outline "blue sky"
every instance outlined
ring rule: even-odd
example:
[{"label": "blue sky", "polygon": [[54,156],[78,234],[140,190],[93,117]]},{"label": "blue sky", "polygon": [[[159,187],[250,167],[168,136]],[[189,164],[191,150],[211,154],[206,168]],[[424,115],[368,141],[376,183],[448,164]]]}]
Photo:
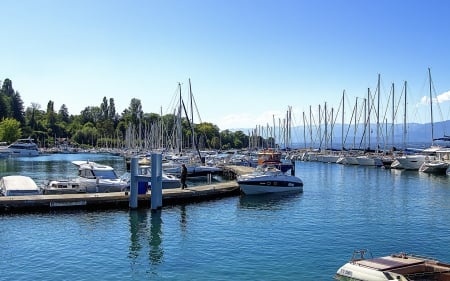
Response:
[{"label": "blue sky", "polygon": [[[450,1],[387,0],[375,1],[351,0],[347,1],[317,0],[312,1],[226,0],[157,1],[81,0],[2,0],[1,7],[0,81],[6,78],[12,79],[14,89],[19,92],[26,107],[38,102],[44,110],[49,100],[54,101],[56,111],[65,103],[71,114],[79,114],[86,106],[99,106],[104,98],[114,98],[117,112],[121,112],[129,106],[132,98],[140,99],[145,113],[172,113],[178,82],[182,83],[183,97],[187,100],[189,78],[201,121],[214,123],[221,129],[246,128],[269,124],[284,118],[288,107],[292,107],[294,124],[302,125],[304,112],[309,115],[309,110],[317,111],[319,104],[337,112],[345,89],[346,122],[350,122],[350,115],[357,98],[365,98],[369,88],[374,94],[377,84],[377,76],[381,75],[381,112],[386,112],[393,82],[397,99],[406,80],[408,84],[408,122],[429,123],[428,105],[421,100],[428,95],[428,68],[431,68],[435,96],[439,98],[440,113],[434,119],[450,119],[448,92],[450,88]],[[396,116],[396,122],[402,122],[402,116]],[[196,114],[193,122],[200,122]]]}]

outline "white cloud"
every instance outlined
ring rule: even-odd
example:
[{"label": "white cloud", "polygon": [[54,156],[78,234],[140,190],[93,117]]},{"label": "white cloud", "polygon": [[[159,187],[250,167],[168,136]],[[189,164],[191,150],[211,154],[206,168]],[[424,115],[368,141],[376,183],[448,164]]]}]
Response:
[{"label": "white cloud", "polygon": [[[450,101],[450,91],[446,91],[434,98],[433,99],[433,103],[443,103],[449,101]],[[423,96],[420,100],[419,104],[420,103],[422,105],[429,105],[429,96]]]},{"label": "white cloud", "polygon": [[450,101],[450,91],[447,91],[437,96],[437,101],[440,103],[447,102],[445,101]]}]

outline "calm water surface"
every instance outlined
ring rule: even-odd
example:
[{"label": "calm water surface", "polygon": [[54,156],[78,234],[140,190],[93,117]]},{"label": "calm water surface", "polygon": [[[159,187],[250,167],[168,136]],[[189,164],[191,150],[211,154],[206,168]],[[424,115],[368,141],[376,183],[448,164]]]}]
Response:
[{"label": "calm water surface", "polygon": [[[377,168],[306,162],[296,162],[296,172],[304,181],[304,193],[279,196],[234,197],[183,206],[164,207],[160,213],[147,210],[69,211],[54,211],[50,213],[6,214],[0,215],[0,280],[332,280],[337,269],[350,258],[353,249],[368,248],[376,256],[402,251],[431,256],[450,262],[450,192],[449,179],[445,176],[432,176],[416,172],[388,170]],[[90,160],[110,164],[120,171],[126,170],[124,160],[119,157],[100,155],[78,155],[77,154],[16,159],[0,159],[0,175],[15,173],[27,174],[38,180],[75,174],[77,169],[65,164],[73,160]]]}]

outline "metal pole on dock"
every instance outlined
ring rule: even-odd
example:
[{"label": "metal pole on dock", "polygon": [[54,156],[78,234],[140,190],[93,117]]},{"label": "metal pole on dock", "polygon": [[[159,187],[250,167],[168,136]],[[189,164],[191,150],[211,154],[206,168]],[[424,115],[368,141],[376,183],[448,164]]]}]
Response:
[{"label": "metal pole on dock", "polygon": [[152,153],[151,158],[152,167],[151,170],[151,209],[154,210],[160,209],[162,206],[162,154]]},{"label": "metal pole on dock", "polygon": [[131,160],[130,170],[131,176],[130,188],[129,205],[130,208],[134,209],[138,207],[138,164],[138,158],[136,157],[132,157]]}]

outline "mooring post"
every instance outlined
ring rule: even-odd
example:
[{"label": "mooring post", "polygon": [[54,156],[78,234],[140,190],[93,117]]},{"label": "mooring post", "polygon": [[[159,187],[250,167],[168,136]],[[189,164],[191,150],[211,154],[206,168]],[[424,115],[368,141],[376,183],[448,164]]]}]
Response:
[{"label": "mooring post", "polygon": [[162,206],[162,154],[152,153],[151,158],[152,167],[151,168],[151,209],[154,210],[160,209]]},{"label": "mooring post", "polygon": [[139,165],[137,157],[132,157],[131,160],[130,171],[131,177],[130,186],[129,207],[133,209],[137,208],[138,206],[138,165]]}]

